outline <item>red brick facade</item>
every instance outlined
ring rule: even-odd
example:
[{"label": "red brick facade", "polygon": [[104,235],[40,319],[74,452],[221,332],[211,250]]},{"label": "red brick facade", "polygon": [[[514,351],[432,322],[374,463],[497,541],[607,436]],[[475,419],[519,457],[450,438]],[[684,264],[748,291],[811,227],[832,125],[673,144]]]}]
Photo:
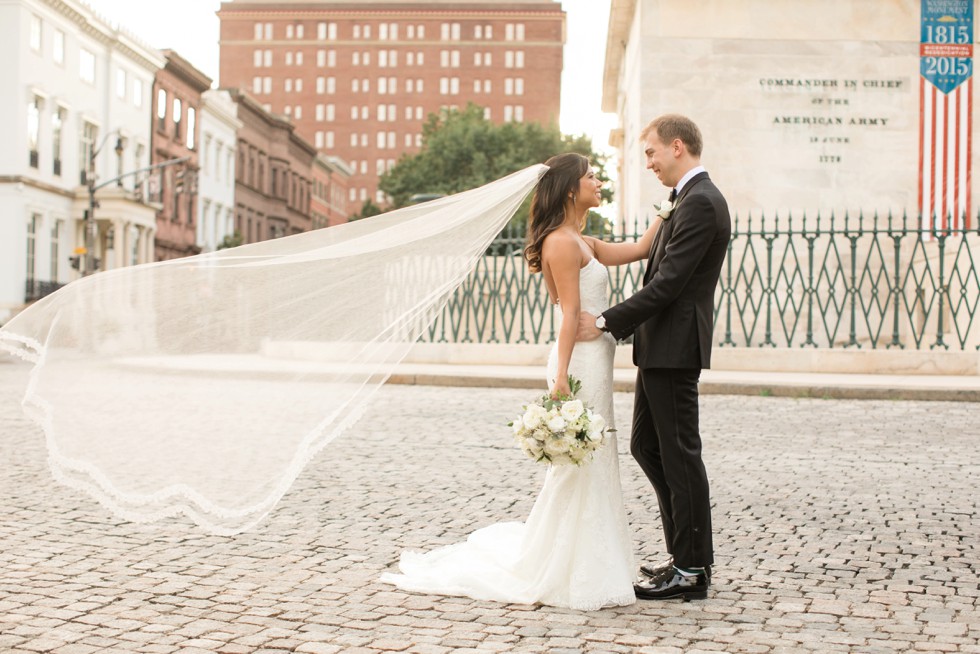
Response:
[{"label": "red brick facade", "polygon": [[238,134],[235,200],[235,228],[245,244],[301,233],[312,229],[311,207],[313,164],[317,153],[312,145],[295,133],[295,127],[289,119],[268,113],[247,93],[238,89],[229,89],[229,94],[238,106],[237,117],[243,124]]},{"label": "red brick facade", "polygon": [[221,4],[220,84],[244,88],[272,112],[290,114],[301,134],[320,150],[349,162],[352,170],[348,193],[348,212],[357,213],[365,200],[385,204],[377,194],[378,175],[393,165],[402,153],[417,151],[425,118],[443,107],[464,107],[470,100],[482,106],[496,123],[510,120],[554,124],[558,122],[565,16],[559,3],[546,0],[447,3],[433,2],[316,1],[293,4],[240,0]]},{"label": "red brick facade", "polygon": [[186,163],[164,168],[160,173],[152,199],[162,205],[156,219],[155,256],[157,260],[166,260],[196,254],[201,250],[196,244],[196,195],[200,130],[201,94],[210,88],[212,81],[174,51],[165,50],[166,66],[157,72],[153,87],[153,110],[151,136],[151,163],[155,164],[181,157],[190,157]]}]

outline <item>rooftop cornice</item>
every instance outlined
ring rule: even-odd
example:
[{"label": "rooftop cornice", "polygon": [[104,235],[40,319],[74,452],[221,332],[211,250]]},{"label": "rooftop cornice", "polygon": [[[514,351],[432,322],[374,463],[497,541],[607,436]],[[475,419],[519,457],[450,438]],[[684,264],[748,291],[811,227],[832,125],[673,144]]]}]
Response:
[{"label": "rooftop cornice", "polygon": [[142,41],[132,33],[112,23],[85,4],[76,0],[41,0],[46,5],[72,22],[84,33],[101,43],[126,55],[150,71],[155,71],[165,66],[165,60],[160,52]]},{"label": "rooftop cornice", "polygon": [[203,93],[211,88],[213,80],[195,67],[187,60],[174,50],[165,49],[161,52],[166,59],[166,64],[167,68],[195,87],[199,92]]}]

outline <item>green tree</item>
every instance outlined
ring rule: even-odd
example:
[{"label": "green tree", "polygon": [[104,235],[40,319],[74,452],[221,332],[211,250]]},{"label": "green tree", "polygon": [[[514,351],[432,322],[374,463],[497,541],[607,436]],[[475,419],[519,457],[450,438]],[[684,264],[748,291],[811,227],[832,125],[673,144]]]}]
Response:
[{"label": "green tree", "polygon": [[348,220],[351,221],[357,220],[380,214],[384,211],[368,198],[364,202],[359,212],[350,216]]},{"label": "green tree", "polygon": [[242,245],[243,241],[241,234],[236,230],[233,234],[225,235],[221,243],[217,245],[216,249],[219,250],[229,248],[233,248]]},{"label": "green tree", "polygon": [[[444,110],[437,114],[430,114],[422,129],[422,145],[418,154],[402,156],[394,167],[380,178],[379,188],[392,198],[394,208],[405,206],[413,195],[421,193],[451,194],[477,187],[564,152],[578,152],[589,157],[599,178],[606,182],[605,158],[594,153],[590,137],[562,135],[556,126],[513,122],[497,124],[485,119],[483,107],[471,103],[463,110]],[[516,214],[511,226],[512,230],[522,232],[527,219],[529,204],[527,200]],[[612,198],[612,191],[607,186],[602,192],[606,202]]]}]

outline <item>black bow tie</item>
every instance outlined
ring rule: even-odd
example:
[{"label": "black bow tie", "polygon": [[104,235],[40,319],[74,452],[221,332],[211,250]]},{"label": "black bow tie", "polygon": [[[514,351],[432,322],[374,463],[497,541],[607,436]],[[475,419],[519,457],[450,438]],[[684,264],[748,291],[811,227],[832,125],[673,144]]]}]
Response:
[{"label": "black bow tie", "polygon": [[673,188],[669,196],[669,202],[673,203],[676,200],[678,193],[676,188]]}]

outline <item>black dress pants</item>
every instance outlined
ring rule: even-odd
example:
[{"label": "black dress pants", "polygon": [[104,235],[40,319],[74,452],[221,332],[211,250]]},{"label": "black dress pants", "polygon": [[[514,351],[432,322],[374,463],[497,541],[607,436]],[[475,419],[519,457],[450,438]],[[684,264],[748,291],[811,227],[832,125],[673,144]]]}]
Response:
[{"label": "black dress pants", "polygon": [[677,566],[685,568],[702,567],[713,563],[713,553],[708,480],[701,455],[702,447],[699,428],[698,385],[701,370],[696,369],[638,369],[631,441],[631,452],[657,492],[666,545]]}]

